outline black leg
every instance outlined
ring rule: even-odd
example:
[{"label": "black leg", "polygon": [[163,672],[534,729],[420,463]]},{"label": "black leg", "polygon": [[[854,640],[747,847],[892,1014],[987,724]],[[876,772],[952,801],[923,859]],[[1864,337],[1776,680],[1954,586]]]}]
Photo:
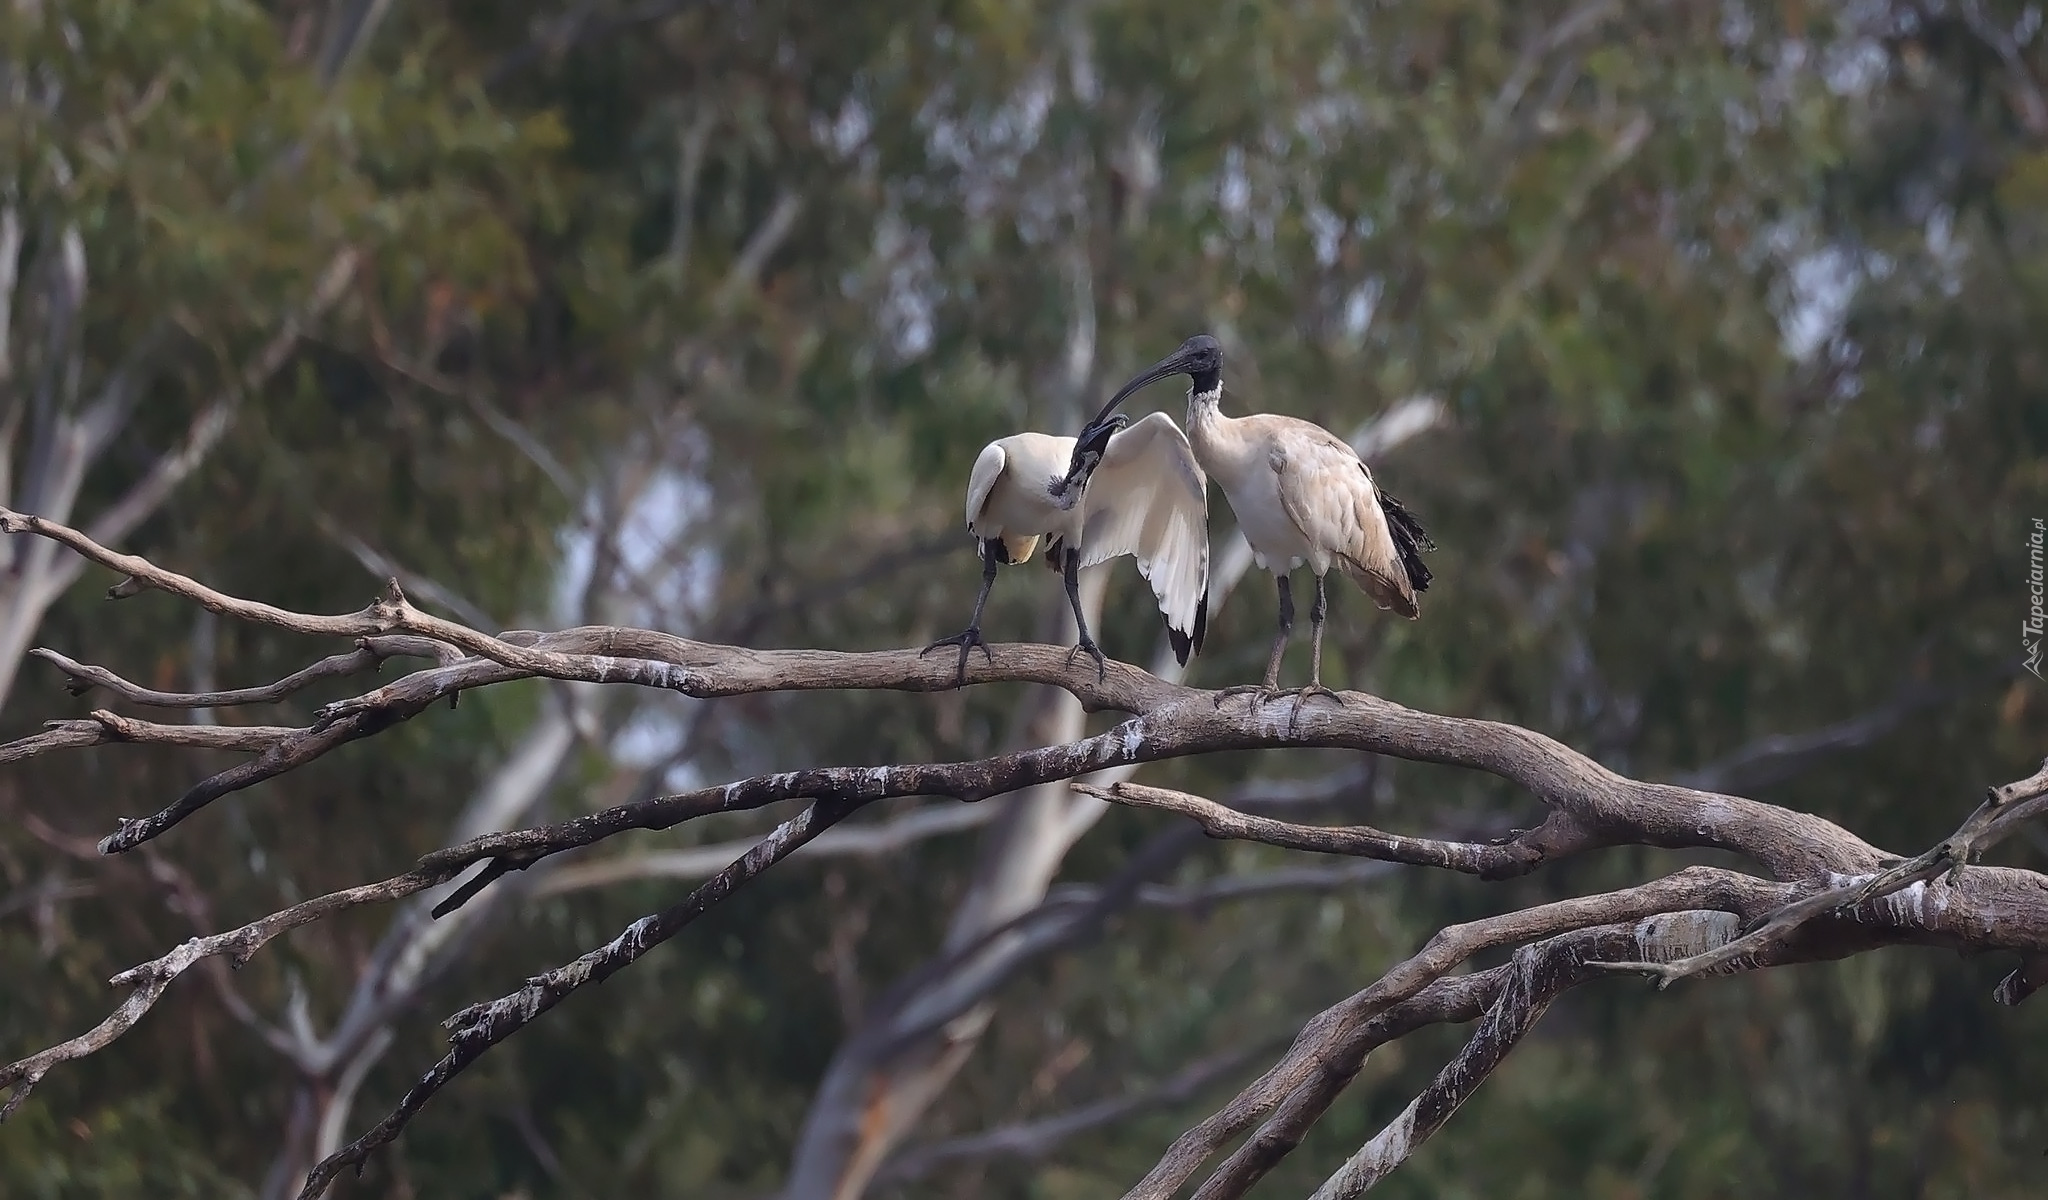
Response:
[{"label": "black leg", "polygon": [[1282,573],[1276,575],[1279,604],[1279,627],[1271,652],[1268,666],[1262,683],[1254,685],[1236,685],[1221,689],[1216,694],[1216,703],[1220,706],[1222,699],[1231,695],[1253,693],[1255,706],[1276,693],[1279,671],[1286,647],[1289,641],[1295,615],[1289,575]]},{"label": "black leg", "polygon": [[1289,575],[1282,574],[1277,576],[1279,603],[1279,631],[1274,643],[1264,681],[1265,688],[1269,691],[1277,690],[1279,672],[1285,650],[1291,635],[1295,614]]},{"label": "black leg", "polygon": [[1312,630],[1312,668],[1311,677],[1312,685],[1320,687],[1320,668],[1324,623],[1327,612],[1327,599],[1324,576],[1318,574],[1316,578],[1316,595],[1310,611],[1310,618]]},{"label": "black leg", "polygon": [[969,626],[962,633],[933,642],[921,651],[920,658],[941,646],[959,646],[957,685],[964,685],[966,681],[966,665],[972,649],[977,646],[981,648],[989,662],[993,662],[992,651],[983,639],[979,626],[999,568],[1002,545],[997,539],[987,539],[980,546],[983,565],[982,582]]},{"label": "black leg", "polygon": [[1070,665],[1077,655],[1084,652],[1090,655],[1098,664],[1098,683],[1106,678],[1106,658],[1092,638],[1088,630],[1078,591],[1078,571],[1081,558],[1077,550],[1067,549],[1063,566],[1065,586],[1076,623],[1079,637],[1077,644],[1069,654],[1068,661]]},{"label": "black leg", "polygon": [[1312,659],[1311,682],[1299,691],[1294,711],[1290,717],[1289,734],[1293,732],[1303,706],[1311,696],[1320,695],[1330,696],[1341,704],[1341,697],[1320,683],[1320,663],[1324,625],[1328,603],[1324,576],[1318,575],[1316,579],[1316,596],[1310,611],[1312,634]]}]

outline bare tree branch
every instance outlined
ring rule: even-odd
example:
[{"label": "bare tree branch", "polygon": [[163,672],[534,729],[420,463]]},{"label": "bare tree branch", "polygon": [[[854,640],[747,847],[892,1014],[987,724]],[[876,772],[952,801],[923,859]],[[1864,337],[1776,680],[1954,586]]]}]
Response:
[{"label": "bare tree branch", "polygon": [[126,718],[105,710],[94,710],[86,720],[46,722],[46,733],[0,745],[0,764],[22,760],[52,749],[84,747],[112,743],[161,744],[247,752],[268,752],[300,731],[281,727],[195,725],[166,725]]},{"label": "bare tree branch", "polygon": [[[1055,646],[1016,645],[969,667],[969,682],[1053,683],[1083,704],[1135,714],[1106,732],[968,762],[810,768],[634,801],[551,826],[487,832],[425,856],[407,873],[293,906],[227,933],[199,938],[113,979],[131,993],[95,1030],[0,1069],[10,1111],[54,1065],[97,1051],[122,1034],[193,964],[222,957],[239,963],[280,933],[349,907],[416,895],[484,864],[434,910],[446,913],[502,875],[622,833],[799,799],[810,802],[677,905],[642,919],[611,942],[507,995],[450,1017],[451,1048],[390,1116],[312,1171],[303,1195],[316,1197],[343,1166],[358,1165],[469,1063],[583,986],[623,968],[741,885],[867,804],[894,797],[937,796],[973,801],[1035,787],[1062,801],[1032,815],[1048,824],[1029,869],[1048,884],[1061,856],[1110,802],[1174,811],[1195,821],[1155,837],[1104,885],[1047,892],[969,923],[939,959],[892,990],[846,1049],[848,1063],[920,1063],[920,1087],[940,1087],[972,1038],[933,1041],[934,1031],[972,1015],[977,1029],[999,984],[1036,957],[1086,938],[1131,904],[1192,905],[1286,887],[1335,885],[1392,861],[1505,877],[1568,854],[1613,845],[1717,849],[1747,857],[1772,878],[1701,866],[1618,892],[1566,899],[1450,927],[1367,988],[1309,1021],[1275,1066],[1175,1144],[1131,1197],[1172,1196],[1226,1141],[1265,1119],[1263,1132],[1225,1163],[1204,1195],[1236,1196],[1290,1147],[1351,1078],[1376,1038],[1399,1036],[1404,1022],[1488,1016],[1461,1057],[1399,1122],[1332,1179],[1330,1195],[1352,1195],[1404,1158],[1505,1055],[1555,993],[1587,971],[1740,969],[1817,960],[1905,942],[2018,953],[2022,965],[1999,989],[2014,1001],[2038,986],[2048,954],[2048,881],[2028,871],[1962,865],[2048,807],[2048,769],[1997,789],[1949,840],[1904,862],[1816,815],[1728,795],[1627,779],[1542,734],[1508,724],[1420,712],[1355,691],[1301,713],[1224,698],[1118,663],[1099,680]],[[314,636],[419,638],[469,653],[322,709],[307,729],[153,725],[103,712],[6,748],[11,758],[91,738],[208,746],[256,755],[194,788],[156,817],[127,821],[100,849],[132,849],[218,797],[419,714],[436,698],[487,684],[534,677],[680,691],[701,697],[826,688],[933,690],[953,686],[954,666],[905,652],[753,651],[613,625],[495,636],[415,610],[397,588],[356,615],[311,616],[225,595],[54,523],[0,509],[0,531],[42,535],[128,576],[116,594],[159,589],[225,615]],[[1331,746],[1485,771],[1529,789],[1550,811],[1540,827],[1490,844],[1299,824],[1122,779],[1138,763],[1226,750]],[[1163,890],[1151,881],[1206,834],[1368,859],[1354,868]],[[1568,962],[1525,949],[1510,973],[1448,978],[1474,955],[1597,929],[1621,932]],[[293,680],[238,693],[148,694],[109,672],[52,656],[74,681],[170,703],[283,696]],[[863,1160],[831,1174],[865,1183],[876,1164]],[[342,1119],[331,1107],[316,1118],[331,1141]],[[375,1020],[350,1044],[379,1048]],[[921,1111],[930,1091],[905,1093],[905,1111]],[[339,1075],[359,1082],[361,1057],[350,1057]],[[879,1155],[891,1142],[868,1139],[858,1154]],[[1070,790],[1062,782],[1092,773],[1099,782]],[[901,1059],[915,1045],[939,1057]]]},{"label": "bare tree branch", "polygon": [[132,703],[154,707],[198,709],[278,702],[318,681],[376,669],[387,659],[397,657],[433,658],[444,667],[464,657],[452,647],[430,639],[401,635],[357,638],[357,651],[330,656],[276,682],[251,688],[201,693],[168,693],[140,687],[101,667],[79,663],[46,647],[30,650],[30,655],[53,664],[69,678],[65,688],[73,695],[84,695],[96,686]]},{"label": "bare tree branch", "polygon": [[1624,962],[1607,964],[1605,970],[1638,971],[1655,979],[1660,990],[1681,978],[1716,971],[1787,942],[1795,932],[1816,919],[1848,909],[1877,903],[1903,891],[1904,895],[1888,904],[1918,913],[1950,903],[1950,888],[1935,877],[1947,872],[1952,882],[1964,867],[2031,818],[2048,809],[2048,764],[2029,778],[1990,789],[1987,799],[1954,833],[1923,854],[1871,874],[1845,878],[1831,874],[1823,887],[1774,911],[1761,926],[1728,943],[1698,955],[1670,963]]},{"label": "bare tree branch", "polygon": [[[1507,984],[1487,1011],[1468,1045],[1391,1124],[1371,1139],[1315,1192],[1312,1200],[1352,1200],[1408,1158],[1476,1090],[1548,1008],[1553,999],[1570,981],[1571,952],[1549,953],[1546,947],[1528,946],[1517,952]],[[1218,1189],[1218,1198],[1229,1193]]]},{"label": "bare tree branch", "polygon": [[1566,900],[1443,929],[1419,953],[1390,969],[1378,982],[1308,1022],[1280,1062],[1242,1091],[1228,1106],[1181,1136],[1146,1177],[1127,1194],[1125,1200],[1168,1200],[1220,1147],[1305,1084],[1353,1032],[1392,1007],[1411,998],[1476,953],[1597,925],[1646,918],[1668,912],[1706,907],[1724,911],[1765,911],[1784,894],[1784,886],[1732,872],[1694,866],[1660,881],[1614,893]]},{"label": "bare tree branch", "polygon": [[[862,825],[843,824],[825,832],[790,856],[797,861],[833,857],[883,857],[928,839],[966,831],[986,825],[1000,813],[996,807],[984,804],[968,806],[950,805],[927,806],[885,821]],[[675,850],[609,858],[557,868],[534,888],[534,896],[546,896],[648,879],[697,879],[713,875],[756,840],[749,838]]]},{"label": "bare tree branch", "polygon": [[308,1177],[300,1200],[316,1200],[339,1173],[350,1166],[359,1170],[369,1154],[392,1140],[422,1105],[474,1060],[539,1017],[582,986],[603,981],[685,927],[697,917],[853,809],[845,801],[821,799],[781,825],[747,853],[678,904],[637,921],[609,943],[556,970],[529,980],[523,988],[500,999],[467,1007],[445,1021],[453,1048],[407,1093],[393,1113],[369,1131],[317,1165]]},{"label": "bare tree branch", "polygon": [[1444,868],[1493,880],[1525,874],[1552,859],[1604,844],[1557,812],[1539,828],[1492,843],[1455,842],[1390,834],[1364,826],[1338,827],[1309,826],[1243,813],[1209,800],[1173,790],[1122,782],[1104,788],[1078,782],[1073,789],[1118,804],[1171,811],[1195,820],[1209,837],[1255,840],[1291,849],[1368,857],[1390,862]]}]

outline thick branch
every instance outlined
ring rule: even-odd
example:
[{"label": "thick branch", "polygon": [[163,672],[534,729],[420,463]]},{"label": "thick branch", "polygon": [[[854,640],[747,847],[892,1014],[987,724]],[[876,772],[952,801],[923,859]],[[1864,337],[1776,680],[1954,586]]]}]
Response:
[{"label": "thick branch", "polygon": [[1632,923],[1590,927],[1522,947],[1511,962],[1484,972],[1441,981],[1355,1027],[1314,1059],[1313,1069],[1273,1115],[1209,1177],[1193,1200],[1233,1200],[1244,1195],[1291,1151],[1357,1075],[1371,1051],[1427,1025],[1489,1018],[1465,1049],[1399,1117],[1371,1140],[1334,1178],[1362,1179],[1366,1188],[1412,1154],[1478,1086],[1558,992],[1600,976],[1604,959],[1684,955],[1733,936],[1738,921],[1730,913],[1701,910],[1674,912]]},{"label": "thick branch", "polygon": [[[1112,664],[1103,681],[1053,647],[1003,647],[992,662],[970,662],[968,679],[1050,683],[1074,693],[1086,706],[1147,713],[1150,728],[1124,727],[1133,744],[1117,761],[1138,762],[1189,753],[1277,746],[1343,747],[1487,771],[1523,785],[1590,835],[1668,848],[1709,847],[1745,854],[1786,880],[1875,870],[1882,854],[1832,821],[1740,798],[1628,780],[1541,734],[1508,724],[1423,713],[1358,693],[1344,693],[1341,704],[1310,706],[1295,720],[1280,706],[1257,706],[1247,699],[1217,707],[1182,702],[1195,693],[1123,664]],[[358,615],[309,616],[227,596],[133,556],[118,554],[63,526],[0,509],[0,529],[51,537],[145,585],[191,598],[212,610],[303,633],[351,637],[396,632],[433,637],[493,661],[424,671],[323,711],[321,720],[341,722],[369,710],[383,711],[377,727],[411,716],[431,700],[469,686],[528,676],[669,688],[700,697],[821,688],[937,690],[953,686],[953,669],[938,656],[924,658],[909,650],[858,654],[815,651],[752,651],[699,643],[651,631],[601,626],[536,637],[526,646],[418,612],[395,587]],[[315,729],[322,747],[281,746],[275,754],[303,762],[348,739]],[[154,836],[171,823],[124,831],[110,842],[117,848]],[[253,768],[224,790],[276,772]]]},{"label": "thick branch", "polygon": [[[1833,875],[1818,889],[1777,909],[1761,926],[1728,943],[1701,954],[1671,963],[1623,962],[1606,964],[1608,970],[1640,972],[1655,979],[1660,990],[1681,978],[1718,971],[1786,943],[1811,922],[1847,909],[1854,910],[1906,893],[1890,904],[1920,915],[1947,907],[1949,887],[1936,878],[1946,873],[1952,885],[1964,867],[2031,818],[2048,809],[2048,761],[2031,777],[1989,789],[1987,798],[1953,834],[1919,856],[1874,873],[1845,878]],[[2001,984],[2000,997],[2013,1004],[2033,989],[2019,991]]]},{"label": "thick branch", "polygon": [[1740,873],[1693,866],[1661,880],[1617,892],[1571,899],[1445,928],[1418,953],[1393,968],[1372,985],[1309,1022],[1281,1061],[1219,1112],[1181,1136],[1146,1177],[1126,1195],[1126,1200],[1169,1200],[1216,1150],[1294,1092],[1344,1039],[1368,1021],[1417,994],[1470,957],[1485,950],[1524,943],[1577,929],[1623,921],[1638,921],[1663,913],[1696,909],[1759,914],[1778,906],[1786,887]]},{"label": "thick branch", "polygon": [[1508,980],[1465,1047],[1393,1122],[1372,1138],[1315,1192],[1312,1200],[1353,1200],[1402,1163],[1453,1114],[1503,1060],[1562,990],[1585,977],[1572,969],[1578,965],[1574,947],[1527,946],[1516,953]]}]

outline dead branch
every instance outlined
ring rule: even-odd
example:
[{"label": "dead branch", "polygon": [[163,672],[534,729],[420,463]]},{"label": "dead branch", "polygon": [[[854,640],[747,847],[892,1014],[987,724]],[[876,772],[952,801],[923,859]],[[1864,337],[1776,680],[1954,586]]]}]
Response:
[{"label": "dead branch", "polygon": [[1570,947],[1527,946],[1516,952],[1506,984],[1487,1012],[1467,1045],[1393,1122],[1372,1138],[1315,1192],[1312,1200],[1351,1200],[1401,1164],[1444,1123],[1492,1072],[1547,1009],[1556,996],[1573,981],[1570,971],[1576,957]]},{"label": "dead branch", "polygon": [[1207,799],[1164,788],[1120,782],[1106,788],[1075,783],[1074,790],[1119,804],[1174,812],[1195,820],[1209,837],[1254,840],[1290,849],[1373,858],[1386,862],[1436,867],[1496,880],[1528,873],[1544,862],[1601,844],[1591,833],[1575,825],[1570,817],[1556,813],[1539,828],[1491,843],[1458,842],[1390,834],[1365,826],[1337,827],[1311,826],[1243,813]]},{"label": "dead branch", "polygon": [[128,701],[145,706],[188,709],[227,707],[278,702],[318,681],[375,670],[387,659],[397,657],[432,658],[444,667],[460,659],[462,654],[447,644],[420,637],[395,635],[358,638],[356,651],[330,656],[278,681],[257,687],[206,693],[168,693],[140,687],[101,667],[82,664],[47,648],[33,648],[28,654],[51,663],[67,676],[66,690],[76,697],[98,687]]},{"label": "dead branch", "polygon": [[433,869],[421,869],[384,881],[329,894],[293,906],[226,933],[190,939],[166,955],[111,977],[109,986],[135,988],[113,1014],[91,1030],[32,1056],[0,1067],[0,1086],[11,1089],[7,1100],[0,1107],[0,1120],[13,1112],[52,1066],[97,1052],[129,1030],[156,1003],[170,983],[197,962],[224,955],[232,966],[243,966],[256,950],[278,935],[347,908],[404,896],[450,878],[460,869],[455,867],[437,875]]},{"label": "dead branch", "polygon": [[[1902,892],[1906,895],[1889,903],[1918,912],[1947,905],[1949,887],[1936,877],[1947,874],[1952,883],[1964,867],[2040,812],[2048,810],[2048,761],[2040,771],[2025,779],[1991,788],[1985,801],[1955,832],[1919,856],[1874,873],[1846,878],[1831,875],[1824,886],[1774,911],[1760,926],[1732,941],[1695,956],[1669,963],[1621,962],[1606,964],[1605,970],[1639,972],[1653,978],[1660,990],[1680,979],[1717,970],[1785,943],[1799,930],[1818,918],[1875,904]],[[2016,1003],[2032,990],[2031,986],[2005,1002]],[[2009,990],[2001,984],[2001,998]]]},{"label": "dead branch", "polygon": [[44,733],[0,745],[0,764],[23,760],[56,749],[84,747],[112,743],[159,744],[257,753],[269,751],[299,731],[290,728],[245,726],[166,725],[122,717],[107,710],[94,710],[87,719],[47,722]]},{"label": "dead branch", "polygon": [[300,1200],[316,1200],[343,1169],[353,1166],[359,1171],[369,1154],[391,1141],[425,1102],[488,1049],[516,1033],[584,985],[599,983],[674,935],[708,909],[853,810],[848,803],[822,799],[779,826],[750,851],[676,905],[635,922],[612,941],[547,974],[529,979],[522,989],[490,1002],[469,1006],[444,1021],[453,1047],[405,1096],[394,1111],[365,1134],[322,1161],[309,1174]]},{"label": "dead branch", "polygon": [[[407,873],[298,904],[226,933],[197,938],[112,980],[130,993],[99,1027],[0,1070],[10,1112],[53,1066],[101,1049],[125,1032],[193,964],[223,957],[238,965],[277,935],[346,908],[408,897],[477,869],[435,912],[449,911],[504,874],[617,835],[800,799],[810,802],[680,902],[512,994],[451,1016],[449,1052],[381,1123],[322,1162],[305,1183],[307,1197],[390,1141],[420,1107],[478,1057],[584,986],[622,969],[748,881],[869,803],[913,795],[978,800],[1113,769],[1119,776],[1077,789],[1100,800],[1179,813],[1196,822],[1157,837],[1102,886],[1058,889],[1035,907],[990,923],[876,1005],[871,1033],[879,1054],[985,1002],[994,987],[1045,948],[1074,944],[1131,904],[1189,906],[1294,886],[1336,886],[1398,862],[1497,878],[1525,873],[1562,856],[1614,845],[1720,849],[1748,858],[1770,877],[1698,866],[1622,891],[1557,901],[1447,928],[1368,987],[1309,1021],[1273,1067],[1175,1143],[1131,1197],[1173,1196],[1231,1137],[1265,1124],[1204,1186],[1203,1196],[1238,1196],[1299,1141],[1377,1045],[1428,1022],[1485,1018],[1467,1049],[1398,1121],[1331,1178],[1326,1195],[1353,1196],[1405,1158],[1507,1054],[1559,989],[1617,966],[1669,976],[1819,960],[1905,942],[2018,953],[2022,962],[1998,993],[2013,1003],[2048,979],[2048,879],[2026,871],[1963,865],[2048,807],[2048,770],[1996,790],[1955,834],[1919,858],[1901,861],[1819,816],[1695,788],[1630,780],[1544,735],[1510,724],[1425,713],[1354,691],[1302,711],[1220,698],[1120,663],[1099,680],[1057,646],[1011,645],[969,665],[967,682],[1053,684],[1089,707],[1133,714],[1104,733],[968,762],[810,768],[635,801],[553,825],[488,833],[423,856]],[[241,620],[311,636],[358,639],[355,653],[335,655],[274,684],[231,692],[179,694],[143,690],[109,671],[45,653],[74,683],[165,708],[273,702],[314,681],[373,666],[385,653],[429,653],[436,664],[319,710],[308,727],[158,726],[102,711],[0,749],[0,763],[62,747],[128,740],[232,750],[252,757],[197,784],[159,814],[126,822],[98,847],[105,854],[140,846],[217,799],[416,716],[469,688],[534,678],[674,690],[699,698],[817,689],[943,690],[955,686],[955,665],[913,652],[756,651],[612,625],[494,635],[416,610],[396,585],[357,614],[307,615],[223,594],[56,523],[0,508],[0,532],[42,536],[124,576],[114,596],[158,590]],[[1309,746],[1344,748],[1484,771],[1527,788],[1550,810],[1539,827],[1491,843],[1302,824],[1119,778],[1135,764],[1226,750]],[[1348,868],[1167,889],[1150,880],[1199,840],[1199,833],[1370,860]],[[1508,967],[1451,978],[1475,953],[1516,948]],[[1868,722],[1837,731],[1852,742],[1876,728]],[[1813,747],[1795,739],[1776,749],[1802,755]]]},{"label": "dead branch", "polygon": [[[885,821],[859,825],[843,824],[823,834],[792,855],[793,859],[806,860],[830,857],[875,858],[890,854],[922,841],[978,828],[993,820],[999,810],[989,805],[922,807]],[[648,879],[697,879],[711,876],[754,842],[751,838],[663,852],[642,853],[583,862],[557,868],[533,889],[536,896],[546,896]]]},{"label": "dead branch", "polygon": [[1228,1106],[1178,1138],[1150,1173],[1126,1195],[1125,1200],[1166,1200],[1177,1192],[1213,1153],[1305,1084],[1346,1038],[1374,1018],[1416,995],[1470,957],[1485,950],[1519,944],[1583,928],[1691,909],[1766,912],[1783,893],[1783,885],[1728,871],[1693,866],[1662,880],[1624,891],[1563,901],[1443,929],[1417,954],[1388,971],[1376,983],[1308,1022],[1280,1062],[1242,1091]]}]

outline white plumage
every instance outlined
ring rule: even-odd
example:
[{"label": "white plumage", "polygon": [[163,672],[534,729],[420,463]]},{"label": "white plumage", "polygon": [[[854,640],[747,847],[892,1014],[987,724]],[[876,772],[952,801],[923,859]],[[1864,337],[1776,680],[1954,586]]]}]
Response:
[{"label": "white plumage", "polygon": [[1208,557],[1206,479],[1185,435],[1166,413],[1154,413],[1110,435],[1086,484],[1067,489],[1063,482],[1078,439],[1026,431],[986,445],[975,462],[966,494],[965,517],[984,560],[984,584],[967,631],[927,646],[959,645],[963,674],[968,653],[977,644],[989,652],[979,633],[980,617],[998,566],[1026,563],[1045,539],[1048,565],[1064,572],[1080,635],[1075,653],[1089,652],[1103,669],[1104,658],[1088,632],[1077,596],[1077,569],[1129,554],[1151,586],[1181,662],[1198,650],[1206,628]]},{"label": "white plumage", "polygon": [[[1316,597],[1312,609],[1312,675],[1300,698],[1327,691],[1320,682],[1322,628],[1327,609],[1324,577],[1332,568],[1354,580],[1379,606],[1411,619],[1419,616],[1418,593],[1427,589],[1432,576],[1419,555],[1433,546],[1419,523],[1394,498],[1379,491],[1368,468],[1349,444],[1310,422],[1268,413],[1235,418],[1221,414],[1221,348],[1214,338],[1199,335],[1125,385],[1080,437],[1084,445],[1125,398],[1150,382],[1176,374],[1190,375],[1187,436],[1194,458],[1222,487],[1259,565],[1275,574],[1280,603],[1279,628],[1263,683],[1239,690],[1276,693],[1280,662],[1291,631],[1294,613],[1288,572],[1306,564],[1316,575]],[[1069,462],[1068,481],[1086,481],[1090,465],[1078,454]]]}]

